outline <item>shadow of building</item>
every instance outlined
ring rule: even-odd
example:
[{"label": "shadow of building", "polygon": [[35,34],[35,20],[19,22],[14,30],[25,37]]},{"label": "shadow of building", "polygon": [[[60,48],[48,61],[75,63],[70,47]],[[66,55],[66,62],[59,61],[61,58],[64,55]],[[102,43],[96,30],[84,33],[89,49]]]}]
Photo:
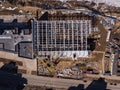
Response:
[{"label": "shadow of building", "polygon": [[107,87],[107,83],[106,83],[104,78],[99,78],[98,80],[94,80],[89,84],[91,85],[87,85],[89,86],[85,89],[83,84],[79,84],[76,88],[75,86],[69,87],[69,89],[67,90],[108,90],[106,89]]},{"label": "shadow of building", "polygon": [[84,90],[84,85],[83,84],[79,84],[77,87],[73,86],[68,89],[69,90]]},{"label": "shadow of building", "polygon": [[0,90],[23,90],[23,89],[27,83],[27,79],[23,78],[22,75],[23,74],[18,74],[18,67],[17,67],[15,62],[10,62],[10,63],[3,65],[0,69]]},{"label": "shadow of building", "polygon": [[106,83],[104,78],[100,78],[97,80],[93,80],[92,83],[84,90],[106,90],[107,86],[107,83]]}]

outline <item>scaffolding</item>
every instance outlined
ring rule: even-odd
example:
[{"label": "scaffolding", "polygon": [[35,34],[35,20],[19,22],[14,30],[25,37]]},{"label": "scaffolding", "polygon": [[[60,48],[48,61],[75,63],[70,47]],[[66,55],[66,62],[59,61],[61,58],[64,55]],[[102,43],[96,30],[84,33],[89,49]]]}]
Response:
[{"label": "scaffolding", "polygon": [[[59,20],[53,21],[39,21],[35,20],[33,24],[34,24],[33,32],[34,32],[33,38],[35,39],[34,42],[35,49],[38,54],[39,55],[43,57],[49,56],[54,57],[73,57],[73,54],[76,54],[76,57],[86,57],[88,54],[87,39],[88,35],[92,33],[92,27],[91,20],[63,20],[57,21]],[[83,51],[86,55],[82,55]]]}]

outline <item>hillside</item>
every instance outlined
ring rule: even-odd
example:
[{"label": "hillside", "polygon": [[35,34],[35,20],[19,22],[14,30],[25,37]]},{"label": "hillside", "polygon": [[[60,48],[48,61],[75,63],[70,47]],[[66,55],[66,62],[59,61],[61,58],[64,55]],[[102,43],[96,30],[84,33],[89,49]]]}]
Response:
[{"label": "hillside", "polygon": [[38,9],[44,10],[48,10],[52,9],[50,10],[59,9],[81,9],[85,8],[83,9],[88,9],[96,12],[105,13],[115,13],[119,14],[120,12],[120,7],[117,7],[113,6],[103,3],[99,3],[91,2],[92,0],[85,1],[81,0],[77,1],[70,0],[65,2],[62,2],[58,0],[6,0],[6,2],[1,2],[0,7],[0,14],[29,14],[27,13],[31,14],[35,14],[37,9],[40,8]]},{"label": "hillside", "polygon": [[35,14],[35,13],[38,8],[45,9],[59,9],[63,8],[66,9],[66,7],[63,7],[63,3],[59,1],[53,1],[49,0],[49,1],[40,0],[36,0],[32,1],[33,0],[27,0],[24,2],[23,3],[24,0],[7,0],[4,2],[0,2],[0,14],[4,15],[5,13],[5,15],[16,14],[27,14],[25,13]]}]

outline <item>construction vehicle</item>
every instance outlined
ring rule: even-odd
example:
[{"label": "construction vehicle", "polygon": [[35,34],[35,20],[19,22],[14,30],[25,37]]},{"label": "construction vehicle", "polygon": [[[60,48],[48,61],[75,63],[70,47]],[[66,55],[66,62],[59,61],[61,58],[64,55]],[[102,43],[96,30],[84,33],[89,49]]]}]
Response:
[{"label": "construction vehicle", "polygon": [[54,76],[56,72],[55,69],[55,68],[51,63],[47,63],[46,59],[44,59],[38,56],[37,53],[36,53],[29,48],[27,49],[32,52],[36,58],[37,62],[37,64],[42,64],[40,65],[44,67],[41,67],[42,69],[45,68],[49,71],[50,75]]}]

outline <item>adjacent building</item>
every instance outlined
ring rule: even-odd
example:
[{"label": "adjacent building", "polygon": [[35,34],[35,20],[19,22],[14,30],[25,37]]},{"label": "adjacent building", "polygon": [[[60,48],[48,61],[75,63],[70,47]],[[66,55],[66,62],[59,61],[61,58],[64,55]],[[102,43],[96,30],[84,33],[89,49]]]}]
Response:
[{"label": "adjacent building", "polygon": [[33,58],[32,51],[29,51],[28,48],[32,48],[32,38],[31,29],[30,22],[18,22],[17,19],[13,20],[13,22],[4,22],[4,20],[2,19],[0,19],[0,50],[1,50],[14,53],[18,54],[18,56],[23,57],[29,58]]}]

